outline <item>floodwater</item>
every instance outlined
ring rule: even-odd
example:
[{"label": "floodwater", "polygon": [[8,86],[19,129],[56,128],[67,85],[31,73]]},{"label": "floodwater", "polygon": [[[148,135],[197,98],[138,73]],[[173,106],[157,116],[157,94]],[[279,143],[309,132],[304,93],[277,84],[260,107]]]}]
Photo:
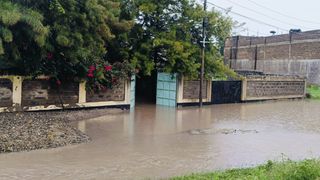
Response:
[{"label": "floodwater", "polygon": [[247,167],[263,163],[269,160],[281,160],[289,158],[293,160],[298,160],[308,158],[320,158],[320,101],[296,100],[292,101],[274,101],[255,103],[205,106],[202,110],[195,107],[189,107],[173,109],[151,105],[140,105],[132,112],[123,112],[75,123],[77,127],[93,138],[91,143],[48,150],[39,150],[35,151],[0,155],[0,179],[144,179],[148,178],[153,179],[166,178],[178,175],[189,174],[193,172],[204,172],[236,167]]}]

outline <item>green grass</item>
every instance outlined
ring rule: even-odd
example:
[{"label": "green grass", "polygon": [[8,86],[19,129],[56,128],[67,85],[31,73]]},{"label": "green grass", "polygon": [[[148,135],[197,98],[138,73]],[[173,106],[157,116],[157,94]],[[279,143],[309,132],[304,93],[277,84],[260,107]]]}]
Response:
[{"label": "green grass", "polygon": [[253,168],[237,169],[201,174],[193,174],[185,176],[171,178],[171,180],[218,180],[223,179],[230,180],[316,180],[316,179],[320,180],[320,160],[303,160],[305,161],[298,162],[288,161],[280,163],[276,163],[269,161],[267,164]]},{"label": "green grass", "polygon": [[315,99],[320,99],[320,87],[315,85],[310,85],[309,87],[308,85],[307,91],[310,97],[310,98]]}]

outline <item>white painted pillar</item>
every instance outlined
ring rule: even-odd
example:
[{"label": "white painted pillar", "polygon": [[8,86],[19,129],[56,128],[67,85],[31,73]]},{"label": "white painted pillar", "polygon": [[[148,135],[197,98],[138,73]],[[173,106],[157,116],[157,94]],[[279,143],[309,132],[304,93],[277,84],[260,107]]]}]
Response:
[{"label": "white painted pillar", "polygon": [[245,80],[242,80],[242,91],[241,100],[244,101],[247,99],[247,79],[243,79]]},{"label": "white painted pillar", "polygon": [[82,81],[84,82],[80,82],[79,85],[79,104],[87,103],[86,102],[86,81]]},{"label": "white painted pillar", "polygon": [[12,94],[13,106],[16,107],[21,107],[22,105],[22,86],[23,78],[20,76],[13,76],[12,81],[13,87]]},{"label": "white painted pillar", "polygon": [[125,102],[126,104],[130,104],[131,95],[132,97],[133,95],[131,93],[131,83],[130,79],[128,80],[126,80],[125,83]]},{"label": "white painted pillar", "polygon": [[211,102],[212,96],[212,80],[207,80],[207,97],[206,101],[209,102]]},{"label": "white painted pillar", "polygon": [[178,83],[176,84],[178,84],[177,87],[178,85],[177,90],[177,103],[182,103],[183,101],[183,92],[184,78],[182,75],[180,78],[177,78]]}]

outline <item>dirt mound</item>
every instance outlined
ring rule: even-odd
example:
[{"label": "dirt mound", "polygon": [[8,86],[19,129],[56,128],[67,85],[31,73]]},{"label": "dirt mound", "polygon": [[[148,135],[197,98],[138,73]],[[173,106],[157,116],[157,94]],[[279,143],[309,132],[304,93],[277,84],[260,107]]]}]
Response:
[{"label": "dirt mound", "polygon": [[65,112],[38,112],[36,113],[16,113],[0,114],[0,153],[16,152],[21,151],[28,151],[32,150],[41,149],[54,148],[73,144],[77,144],[87,142],[91,139],[88,136],[70,125],[68,118],[64,117]]}]

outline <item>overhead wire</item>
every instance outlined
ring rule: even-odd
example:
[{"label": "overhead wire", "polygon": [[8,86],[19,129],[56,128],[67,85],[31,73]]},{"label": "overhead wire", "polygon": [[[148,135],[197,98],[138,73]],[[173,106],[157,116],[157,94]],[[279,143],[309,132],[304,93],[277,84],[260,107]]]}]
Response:
[{"label": "overhead wire", "polygon": [[[244,28],[236,32],[233,32],[233,34],[236,34],[241,35],[238,33],[247,32],[247,35],[246,36],[261,36],[259,35],[265,36],[269,36],[271,35],[267,34],[257,31],[254,31],[248,28]],[[251,35],[250,34],[251,32]]]},{"label": "overhead wire", "polygon": [[258,11],[244,6],[238,3],[234,2],[231,0],[226,0],[233,4],[238,6],[244,9],[246,9],[260,15],[268,18],[286,25],[300,27],[306,29],[311,29],[313,28],[305,27],[304,27],[300,25],[293,24],[277,19],[266,14],[262,13]]},{"label": "overhead wire", "polygon": [[320,25],[320,22],[311,21],[309,20],[301,19],[296,17],[290,16],[281,12],[277,11],[266,6],[260,4],[252,0],[246,0],[248,1],[255,5],[268,10],[272,12],[282,16],[288,18],[300,21],[305,23],[309,23],[316,24]]},{"label": "overhead wire", "polygon": [[209,4],[217,8],[224,10],[226,12],[232,13],[233,14],[244,18],[257,23],[265,25],[271,27],[284,31],[289,31],[286,29],[282,28],[275,25],[270,24],[254,18],[246,16],[232,10],[227,10],[229,9],[224,8],[213,3],[208,1],[208,5]]},{"label": "overhead wire", "polygon": [[[285,32],[290,32],[286,29],[282,28],[275,25],[264,22],[251,17],[249,17],[247,16],[234,11],[226,8],[224,8],[213,3],[209,1],[208,0],[208,4],[209,4],[226,12],[227,13],[231,13],[235,15],[239,16],[254,22],[265,25],[271,27],[272,27]],[[292,34],[303,34],[304,37],[309,37],[320,36],[320,31],[312,34],[308,34],[304,32],[292,32]],[[252,32],[262,34],[265,36],[270,36],[263,33],[251,31]]]}]

